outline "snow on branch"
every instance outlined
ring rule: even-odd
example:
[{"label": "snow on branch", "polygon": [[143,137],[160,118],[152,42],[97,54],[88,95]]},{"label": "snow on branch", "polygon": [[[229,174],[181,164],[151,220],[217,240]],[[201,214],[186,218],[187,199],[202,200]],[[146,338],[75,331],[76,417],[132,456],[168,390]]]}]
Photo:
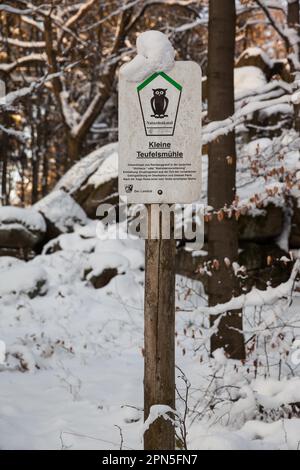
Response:
[{"label": "snow on branch", "polygon": [[14,137],[23,142],[26,138],[26,136],[23,132],[14,130],[12,129],[7,128],[0,124],[0,131],[3,132],[8,135]]},{"label": "snow on branch", "polygon": [[46,74],[42,77],[31,83],[30,86],[24,87],[8,93],[8,94],[0,98],[0,108],[6,108],[14,104],[15,101],[33,93],[37,89],[41,87],[50,81],[55,79],[59,77],[64,74],[65,70],[67,70],[71,68],[77,64],[76,62],[67,66],[60,71],[52,74]]},{"label": "snow on branch", "polygon": [[0,36],[0,42],[10,44],[10,45],[22,48],[39,49],[41,49],[45,47],[45,42],[43,41],[24,41],[19,39]]},{"label": "snow on branch", "polygon": [[[46,75],[35,81],[30,84],[30,86],[24,87],[16,90],[9,93],[3,97],[0,98],[0,108],[3,107],[8,107],[10,106],[17,100],[33,93],[33,91],[37,89],[42,86],[49,81],[50,81],[58,75],[56,74],[51,74],[53,75],[46,74]],[[62,73],[64,72],[59,72]]]},{"label": "snow on branch", "polygon": [[88,0],[87,2],[82,4],[79,8],[77,12],[71,17],[66,21],[65,26],[68,28],[72,27],[75,23],[81,19],[93,6],[96,2],[98,0]]},{"label": "snow on branch", "polygon": [[45,63],[46,59],[46,57],[44,53],[33,53],[28,55],[27,55],[16,60],[15,62],[9,63],[0,64],[0,71],[7,73],[9,73],[16,69],[17,67],[28,66],[40,62]]},{"label": "snow on branch", "polygon": [[297,31],[293,28],[282,28],[280,24],[275,20],[270,11],[270,6],[263,0],[254,0],[264,13],[268,20],[270,24],[275,30],[285,43],[287,49],[291,48],[293,51],[289,56],[289,57],[293,64],[295,70],[300,70],[299,53],[299,36]]},{"label": "snow on branch", "polygon": [[274,18],[270,12],[270,6],[266,4],[263,0],[254,0],[257,4],[262,10],[266,16],[270,23],[278,34],[284,41],[288,46],[289,44],[289,39],[285,32]]},{"label": "snow on branch", "polygon": [[215,121],[210,123],[203,128],[203,135],[202,139],[203,145],[213,141],[219,137],[227,134],[231,132],[235,129],[237,125],[241,124],[248,116],[253,114],[254,112],[272,107],[275,105],[280,105],[289,104],[293,103],[294,95],[285,95],[278,98],[265,101],[259,101],[249,102],[239,109],[233,115],[222,121]]},{"label": "snow on branch", "polygon": [[188,31],[199,26],[207,26],[208,22],[208,19],[206,18],[197,18],[197,19],[191,22],[183,24],[182,25],[177,27],[173,27],[169,26],[168,29],[174,33],[179,33]]},{"label": "snow on branch", "polygon": [[8,13],[20,15],[29,15],[40,10],[40,9],[44,7],[42,5],[37,7],[32,6],[32,8],[24,9],[19,9],[6,4],[0,4],[0,11],[4,11]]},{"label": "snow on branch", "polygon": [[37,87],[39,82],[33,82],[30,86],[26,87],[24,87],[15,91],[9,93],[3,97],[0,98],[0,107],[8,107],[12,105],[16,100],[32,93]]},{"label": "snow on branch", "polygon": [[262,96],[274,90],[278,89],[282,91],[283,92],[292,93],[293,89],[293,88],[289,83],[285,82],[282,80],[272,80],[272,81],[264,85],[260,88],[259,89],[245,90],[240,91],[235,94],[235,101],[246,100],[244,99],[251,97],[255,97],[257,100],[257,96]]},{"label": "snow on branch", "polygon": [[204,313],[202,314],[217,316],[229,311],[242,309],[246,307],[255,307],[275,304],[279,299],[288,299],[290,305],[296,278],[300,270],[300,259],[297,259],[295,263],[289,280],[286,282],[276,287],[268,287],[265,291],[254,288],[248,293],[231,299],[231,300],[226,303],[217,305],[213,307],[201,307],[196,310],[197,313]]}]

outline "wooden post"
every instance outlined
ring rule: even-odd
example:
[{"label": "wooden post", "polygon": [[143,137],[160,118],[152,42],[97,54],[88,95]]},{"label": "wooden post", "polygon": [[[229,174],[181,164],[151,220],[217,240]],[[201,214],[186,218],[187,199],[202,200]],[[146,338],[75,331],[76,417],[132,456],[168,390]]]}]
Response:
[{"label": "wooden post", "polygon": [[[144,418],[147,419],[152,405],[168,405],[175,410],[175,261],[176,243],[175,239],[163,240],[161,235],[161,223],[156,227],[151,226],[151,208],[155,205],[148,205],[148,237],[146,241],[145,264],[145,311],[144,335],[145,341],[144,384]],[[159,417],[144,434],[144,449],[149,450],[175,450],[175,429],[171,422]],[[153,233],[158,230],[158,239],[151,239],[151,228]],[[173,239],[173,228],[170,235]]]}]

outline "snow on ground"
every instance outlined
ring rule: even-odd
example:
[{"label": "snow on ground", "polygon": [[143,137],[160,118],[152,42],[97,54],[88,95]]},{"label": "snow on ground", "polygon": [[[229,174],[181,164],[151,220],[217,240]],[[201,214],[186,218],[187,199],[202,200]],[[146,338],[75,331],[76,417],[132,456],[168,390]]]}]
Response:
[{"label": "snow on ground", "polygon": [[[32,294],[37,288],[37,284],[45,285],[47,281],[47,277],[45,271],[40,267],[34,267],[28,264],[23,264],[22,266],[10,267],[7,269],[0,269],[1,276],[0,295],[3,299],[7,295],[17,295],[20,293],[28,293]],[[43,288],[43,292],[46,290]]]},{"label": "snow on ground", "polygon": [[[125,449],[141,449],[143,393],[143,263],[144,243],[140,240],[109,240],[109,234],[98,239],[94,235],[103,229],[94,221],[76,229],[75,233],[61,235],[58,239],[61,249],[51,254],[43,254],[27,263],[7,258],[0,259],[1,296],[0,301],[0,339],[6,343],[6,363],[0,366],[0,449],[119,449],[121,427]],[[199,307],[206,304],[201,283],[177,277],[177,363],[192,385],[189,391],[188,446],[192,449],[251,449],[298,448],[300,440],[300,420],[289,416],[289,403],[299,401],[300,378],[297,366],[289,365],[294,375],[282,360],[280,378],[278,364],[296,335],[293,331],[285,332],[285,340],[280,342],[275,334],[267,343],[277,343],[270,350],[267,362],[263,346],[250,354],[249,363],[244,366],[234,361],[227,361],[219,350],[213,360],[207,356],[208,324]],[[299,310],[300,298],[296,296],[294,305],[287,311],[287,306],[268,308],[260,324],[255,321],[257,313],[249,311],[245,319],[246,334],[250,337],[257,327],[267,339],[266,324],[272,325],[284,313],[296,327],[300,325]],[[119,274],[101,289],[94,289],[83,276],[86,267],[91,266],[99,271],[110,265],[118,268]],[[26,284],[40,270],[40,278],[46,277],[47,283],[43,293],[30,298],[22,286],[15,284],[15,293],[7,289],[3,292],[3,285],[16,281]],[[181,372],[177,370],[178,389],[183,396],[186,388]],[[183,410],[184,403],[178,398],[177,409],[180,414]]]}]

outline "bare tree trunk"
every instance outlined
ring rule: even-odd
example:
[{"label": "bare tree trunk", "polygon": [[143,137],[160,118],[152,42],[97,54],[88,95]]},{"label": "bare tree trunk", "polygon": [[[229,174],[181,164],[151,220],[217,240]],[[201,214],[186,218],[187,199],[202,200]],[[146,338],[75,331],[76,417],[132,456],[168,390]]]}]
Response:
[{"label": "bare tree trunk", "polygon": [[[289,28],[293,28],[297,31],[299,40],[298,43],[299,51],[299,55],[298,60],[300,60],[300,24],[299,26],[300,20],[300,5],[299,0],[296,0],[292,2],[288,1],[287,19]],[[295,129],[300,133],[300,105],[294,105],[294,121]],[[296,74],[295,78],[299,79],[298,75],[300,74],[300,71],[296,71],[295,74]]]},{"label": "bare tree trunk", "polygon": [[65,170],[68,170],[74,163],[80,159],[80,151],[81,143],[78,138],[74,138],[70,132],[68,132],[67,135],[67,151],[65,165]]},{"label": "bare tree trunk", "polygon": [[[49,125],[48,116],[48,110],[46,110],[46,112],[43,122],[42,120],[42,125],[40,127],[40,136],[42,148],[42,153],[41,157],[42,161],[42,195],[43,197],[47,195],[48,191],[48,186],[49,166],[49,162],[48,141],[47,143]],[[47,106],[49,106],[49,102],[47,99]]]},{"label": "bare tree trunk", "polygon": [[49,168],[48,161],[47,148],[45,145],[44,150],[43,159],[42,182],[42,195],[43,197],[47,195],[48,191],[48,178]]},{"label": "bare tree trunk", "polygon": [[[174,409],[175,405],[175,298],[175,264],[176,244],[175,240],[149,240],[146,243],[145,259],[146,263],[145,282],[145,352],[144,375],[144,420],[148,418],[151,406],[156,405],[167,405]],[[173,424],[161,417],[154,422],[144,436],[144,449],[149,450],[173,450],[175,446],[175,432]],[[152,213],[150,208],[148,214]]]},{"label": "bare tree trunk", "polygon": [[299,25],[300,16],[299,13],[299,0],[295,0],[293,1],[289,1],[288,4],[287,19],[289,27],[293,28]]},{"label": "bare tree trunk", "polygon": [[31,204],[35,204],[37,202],[38,198],[38,178],[39,162],[37,154],[35,153],[32,160],[32,185],[31,200]]},{"label": "bare tree trunk", "polygon": [[[0,160],[2,164],[1,167],[1,205],[7,205],[9,200],[7,184],[8,159],[8,135],[4,132],[0,132]],[[7,124],[7,116],[4,112],[1,121],[3,121],[3,125],[6,126]]]},{"label": "bare tree trunk", "polygon": [[[38,145],[38,141],[37,122],[31,122],[31,147],[32,151],[31,162],[31,204],[36,203],[38,199],[38,192],[39,170],[39,160]],[[37,121],[39,119],[38,114],[35,103],[29,105],[29,115],[33,117],[34,113],[37,117]]]},{"label": "bare tree trunk", "polygon": [[[234,217],[227,217],[223,209],[232,205],[236,192],[236,161],[235,136],[233,132],[216,140],[209,145],[208,200],[208,204],[214,208],[214,213],[208,225],[209,254],[214,266],[208,283],[209,301],[210,306],[226,302],[239,293],[238,283],[234,274],[231,263],[237,261],[238,251],[238,244],[237,223]],[[234,86],[233,81],[235,41],[235,22],[236,16],[234,0],[210,0],[209,5],[208,77],[208,116],[210,121],[223,120],[234,113]],[[233,311],[224,313],[218,327],[218,331],[211,337],[211,352],[222,347],[229,358],[243,359],[245,355],[244,338],[242,332],[242,311]],[[215,322],[215,317],[211,317],[211,324]],[[227,259],[231,261],[229,267]]]},{"label": "bare tree trunk", "polygon": [[2,149],[1,154],[2,166],[1,171],[2,169],[1,180],[1,193],[2,205],[7,205],[8,203],[7,190],[7,142],[7,137],[3,132],[3,135],[1,141],[1,145]]}]

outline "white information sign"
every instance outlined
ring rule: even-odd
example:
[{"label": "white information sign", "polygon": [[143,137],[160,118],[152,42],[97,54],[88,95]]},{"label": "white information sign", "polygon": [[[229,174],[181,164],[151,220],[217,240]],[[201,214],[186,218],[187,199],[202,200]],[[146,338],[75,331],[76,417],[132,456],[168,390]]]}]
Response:
[{"label": "white information sign", "polygon": [[158,203],[191,203],[199,200],[201,189],[201,70],[197,63],[189,61],[178,61],[170,72],[158,72],[153,74],[140,83],[127,81],[120,70],[119,91],[119,193],[121,198],[126,196],[128,203],[141,203],[145,204]]}]

